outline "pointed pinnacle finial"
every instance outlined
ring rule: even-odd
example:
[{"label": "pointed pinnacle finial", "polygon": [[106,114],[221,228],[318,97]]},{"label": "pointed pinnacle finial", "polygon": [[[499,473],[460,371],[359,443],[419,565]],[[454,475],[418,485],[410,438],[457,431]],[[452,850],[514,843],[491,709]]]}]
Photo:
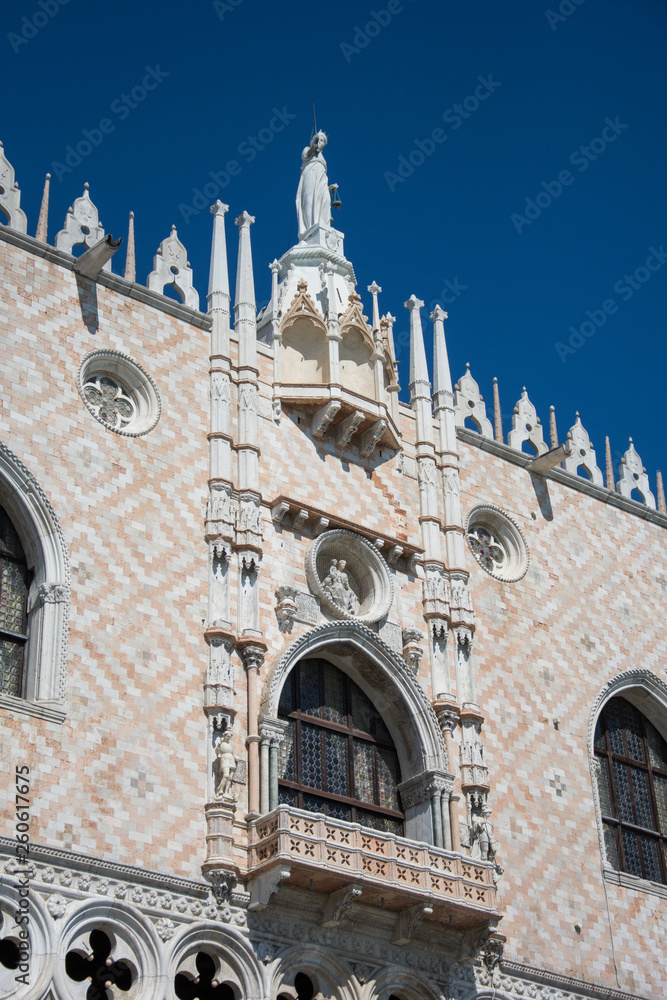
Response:
[{"label": "pointed pinnacle finial", "polygon": [[609,436],[605,436],[605,459],[606,469],[605,471],[606,487],[611,490],[615,490],[614,476],[610,440]]},{"label": "pointed pinnacle finial", "polygon": [[497,377],[493,377],[493,395],[494,417],[494,439],[499,442],[503,443],[502,417],[499,396],[499,387]]},{"label": "pointed pinnacle finial", "polygon": [[448,315],[437,303],[430,315],[434,326],[433,337],[433,384],[435,409],[439,411],[446,403],[445,397],[441,397],[442,393],[452,394],[452,383],[444,327],[444,320]]},{"label": "pointed pinnacle finial", "polygon": [[46,243],[48,234],[48,218],[49,198],[51,173],[46,173],[43,194],[35,236],[36,239]]},{"label": "pointed pinnacle finial", "polygon": [[662,474],[660,470],[657,470],[656,476],[657,480],[657,508],[660,513],[666,514],[667,510],[663,480]]},{"label": "pointed pinnacle finial", "polygon": [[128,235],[124,276],[128,280],[134,282],[136,281],[135,239],[134,228],[134,212],[130,211],[129,215],[128,230]]},{"label": "pointed pinnacle finial", "polygon": [[372,319],[372,331],[375,332],[380,330],[380,324],[378,298],[378,294],[382,292],[382,288],[374,281],[366,289],[371,293],[373,298]]},{"label": "pointed pinnacle finial", "polygon": [[558,437],[556,419],[555,410],[555,406],[551,405],[550,408],[549,420],[550,438],[550,447],[552,450],[558,447]]},{"label": "pointed pinnacle finial", "polygon": [[[409,384],[412,397],[418,384],[429,386],[428,370],[421,321],[420,310],[425,304],[413,294],[403,305],[410,311],[410,369]],[[430,400],[430,390],[426,393]],[[418,394],[422,394],[422,390],[418,390]]]}]

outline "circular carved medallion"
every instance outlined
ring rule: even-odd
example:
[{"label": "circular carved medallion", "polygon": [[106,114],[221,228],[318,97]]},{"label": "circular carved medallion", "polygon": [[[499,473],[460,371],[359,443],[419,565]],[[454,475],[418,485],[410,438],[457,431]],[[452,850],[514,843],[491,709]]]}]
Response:
[{"label": "circular carved medallion", "polygon": [[393,598],[393,587],[390,573],[384,559],[374,546],[361,536],[343,529],[335,529],[324,533],[312,542],[306,555],[306,571],[309,584],[327,612],[335,618],[353,619],[365,622],[374,622],[388,614]]}]

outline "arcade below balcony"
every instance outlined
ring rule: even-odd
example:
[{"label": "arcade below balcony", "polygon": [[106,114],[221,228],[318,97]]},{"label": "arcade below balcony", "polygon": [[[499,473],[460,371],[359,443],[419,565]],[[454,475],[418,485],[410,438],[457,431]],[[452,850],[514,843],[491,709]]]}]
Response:
[{"label": "arcade below balcony", "polygon": [[290,886],[302,887],[329,894],[354,886],[358,901],[395,911],[404,911],[420,905],[429,919],[458,928],[473,927],[498,918],[493,864],[474,860],[428,845],[283,805],[271,813],[250,822],[248,870],[251,908],[263,908],[282,880],[288,880]]}]

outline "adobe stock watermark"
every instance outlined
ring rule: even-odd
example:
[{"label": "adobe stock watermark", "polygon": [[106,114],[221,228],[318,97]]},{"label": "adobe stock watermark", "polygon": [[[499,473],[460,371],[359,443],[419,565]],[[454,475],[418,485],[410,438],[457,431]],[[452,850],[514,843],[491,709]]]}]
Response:
[{"label": "adobe stock watermark", "polygon": [[[559,172],[555,180],[541,182],[541,190],[532,198],[526,198],[523,214],[515,212],[511,214],[510,219],[519,235],[528,226],[532,225],[552,203],[561,196],[565,188],[573,184],[576,178],[570,170],[564,169]],[[569,162],[580,173],[585,172],[630,125],[621,122],[618,115],[612,119],[607,117],[600,135],[591,140],[587,145],[581,145],[570,154]]]},{"label": "adobe stock watermark", "polygon": [[[222,170],[208,172],[208,176],[212,180],[206,180],[203,185],[192,189],[192,200],[188,203],[180,203],[178,209],[185,223],[189,223],[192,217],[199,215],[202,210],[208,211],[211,203],[228,187],[232,178],[241,175],[244,164],[236,159],[230,159]],[[256,135],[248,135],[237,147],[237,155],[249,164],[272,142],[276,135],[282,132],[297,116],[288,112],[285,105],[280,109],[274,107],[272,116],[267,126],[259,130]]]},{"label": "adobe stock watermark", "polygon": [[[606,324],[608,318],[618,312],[619,302],[614,298],[606,298],[597,309],[585,311],[586,319],[577,327],[572,324],[569,328],[570,335],[566,344],[558,340],[554,345],[560,359],[563,363],[578,350]],[[627,273],[613,284],[613,291],[622,303],[628,302],[636,292],[650,280],[653,274],[661,269],[667,261],[667,254],[662,243],[658,248],[650,247],[648,255],[644,263],[634,269],[632,273]]]},{"label": "adobe stock watermark", "polygon": [[18,53],[23,45],[27,44],[59,13],[61,6],[68,4],[71,0],[38,0],[36,9],[30,17],[24,16],[21,21],[20,32],[8,32],[7,38],[14,52]]},{"label": "adobe stock watermark", "polygon": [[[440,127],[435,127],[426,139],[415,139],[413,148],[407,155],[401,154],[398,158],[396,171],[385,171],[383,176],[392,192],[415,172],[435,151],[438,146],[444,144],[449,137],[449,131]],[[455,103],[441,114],[443,121],[450,126],[450,132],[457,131],[479,108],[502,84],[490,75],[486,77],[478,76],[478,83],[473,92],[465,97],[461,103]]]},{"label": "adobe stock watermark", "polygon": [[[90,129],[84,128],[81,132],[82,138],[75,143],[66,146],[63,161],[52,160],[51,171],[58,181],[78,167],[95,149],[101,145],[105,137],[115,131],[116,123],[112,118],[104,117]],[[128,93],[123,93],[110,104],[110,112],[120,121],[125,120],[160,84],[164,80],[171,74],[162,70],[159,64],[155,67],[145,66],[146,73],[140,84],[135,85]]]},{"label": "adobe stock watermark", "polygon": [[352,43],[343,41],[338,44],[348,65],[352,60],[352,56],[361,54],[368,46],[374,38],[378,36],[391,22],[394,17],[404,11],[405,7],[402,0],[389,0],[385,8],[369,10],[369,19],[363,26],[355,25]]},{"label": "adobe stock watermark", "polygon": [[566,22],[569,17],[586,1],[584,0],[561,0],[557,10],[547,9],[544,13],[552,31],[555,31],[560,24]]},{"label": "adobe stock watermark", "polygon": [[223,21],[226,14],[231,13],[243,3],[243,0],[213,0],[212,6],[220,20]]}]

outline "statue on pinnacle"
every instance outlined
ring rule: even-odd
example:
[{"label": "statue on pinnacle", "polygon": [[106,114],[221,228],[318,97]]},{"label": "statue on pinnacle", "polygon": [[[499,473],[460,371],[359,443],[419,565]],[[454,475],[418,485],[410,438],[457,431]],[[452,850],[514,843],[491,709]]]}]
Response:
[{"label": "statue on pinnacle", "polygon": [[299,240],[313,226],[317,224],[328,228],[331,223],[331,196],[327,173],[327,165],[322,152],[327,142],[327,135],[319,130],[313,137],[309,146],[302,151],[301,173],[296,198],[296,204]]}]

